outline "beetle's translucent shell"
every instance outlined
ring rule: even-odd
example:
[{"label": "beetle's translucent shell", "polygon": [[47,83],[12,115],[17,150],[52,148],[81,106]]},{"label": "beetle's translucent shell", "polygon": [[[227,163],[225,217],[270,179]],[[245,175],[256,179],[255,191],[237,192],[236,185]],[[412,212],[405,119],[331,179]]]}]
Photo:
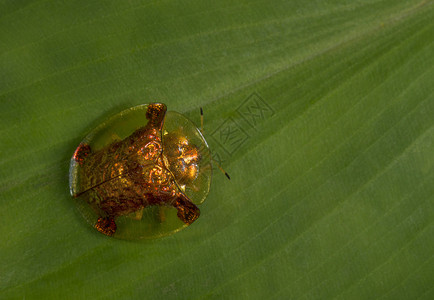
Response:
[{"label": "beetle's translucent shell", "polygon": [[[89,133],[80,144],[71,160],[70,169],[70,190],[82,215],[93,226],[105,234],[124,239],[156,238],[173,233],[191,224],[199,215],[190,218],[189,210],[203,203],[209,191],[212,172],[210,150],[201,132],[188,118],[176,112],[167,112],[164,104],[146,104],[130,108],[117,114],[101,124]],[[154,115],[149,112],[154,108],[163,109]],[[155,122],[161,114],[162,122]],[[107,220],[101,225],[101,219]],[[99,226],[105,226],[102,231]],[[183,213],[184,219],[179,215]]]}]

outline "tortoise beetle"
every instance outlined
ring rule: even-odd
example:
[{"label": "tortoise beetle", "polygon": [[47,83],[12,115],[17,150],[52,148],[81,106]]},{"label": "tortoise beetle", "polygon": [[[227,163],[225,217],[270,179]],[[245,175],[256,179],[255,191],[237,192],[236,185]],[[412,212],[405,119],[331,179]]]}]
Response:
[{"label": "tortoise beetle", "polygon": [[85,219],[96,229],[105,235],[123,239],[157,238],[176,232],[193,223],[200,215],[199,205],[205,200],[210,188],[212,173],[211,155],[209,147],[200,130],[185,116],[177,112],[167,111],[166,105],[161,103],[153,103],[136,106],[121,112],[104,122],[89,133],[79,145],[72,156],[69,177],[70,191]]}]

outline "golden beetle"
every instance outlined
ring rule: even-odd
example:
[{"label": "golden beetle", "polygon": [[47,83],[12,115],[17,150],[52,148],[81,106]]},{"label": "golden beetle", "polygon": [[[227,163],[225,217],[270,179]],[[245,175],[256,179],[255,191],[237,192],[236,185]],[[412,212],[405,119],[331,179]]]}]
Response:
[{"label": "golden beetle", "polygon": [[153,103],[133,107],[118,114],[103,123],[88,134],[75,151],[70,163],[70,191],[85,219],[100,232],[106,235],[126,239],[134,239],[163,236],[177,231],[193,223],[201,215],[198,206],[205,200],[210,188],[212,172],[210,151],[201,131],[187,117],[175,112],[167,112],[166,105],[161,103]]}]

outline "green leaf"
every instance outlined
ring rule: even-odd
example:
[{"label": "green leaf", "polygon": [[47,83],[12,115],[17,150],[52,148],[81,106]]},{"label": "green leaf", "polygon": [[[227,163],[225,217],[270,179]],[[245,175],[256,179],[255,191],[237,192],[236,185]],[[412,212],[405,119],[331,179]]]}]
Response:
[{"label": "green leaf", "polygon": [[[387,0],[335,1],[53,1],[2,1],[0,5],[0,225],[0,299],[128,298],[191,299],[199,298],[290,299],[434,299],[434,84],[434,10],[433,1]],[[128,107],[155,101],[165,102],[170,110],[180,111],[199,124],[199,106],[205,110],[205,133],[215,156],[231,176],[230,182],[216,170],[210,194],[201,208],[202,215],[192,226],[168,238],[131,242],[107,238],[88,226],[78,213],[69,194],[68,175],[70,157],[85,134],[108,117]]]}]

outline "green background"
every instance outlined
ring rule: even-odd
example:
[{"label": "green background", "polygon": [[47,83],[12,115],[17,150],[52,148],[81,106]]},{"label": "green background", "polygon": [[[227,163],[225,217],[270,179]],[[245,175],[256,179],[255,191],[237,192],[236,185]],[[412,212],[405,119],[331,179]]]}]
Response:
[{"label": "green background", "polygon": [[[0,1],[0,299],[69,298],[147,298],[186,299],[214,298],[275,299],[434,299],[434,63],[434,1],[373,0],[369,1],[167,1],[37,1]],[[202,216],[192,226],[172,236],[151,241],[129,242],[107,238],[89,227],[76,210],[69,194],[68,179],[69,159],[83,136],[106,118],[130,106],[159,101],[199,122],[199,106],[205,111],[205,132],[216,155],[233,179],[229,181],[217,171],[207,200],[201,207]],[[265,103],[268,110],[255,110],[251,95]],[[246,104],[256,116],[249,121],[244,110]]]}]

